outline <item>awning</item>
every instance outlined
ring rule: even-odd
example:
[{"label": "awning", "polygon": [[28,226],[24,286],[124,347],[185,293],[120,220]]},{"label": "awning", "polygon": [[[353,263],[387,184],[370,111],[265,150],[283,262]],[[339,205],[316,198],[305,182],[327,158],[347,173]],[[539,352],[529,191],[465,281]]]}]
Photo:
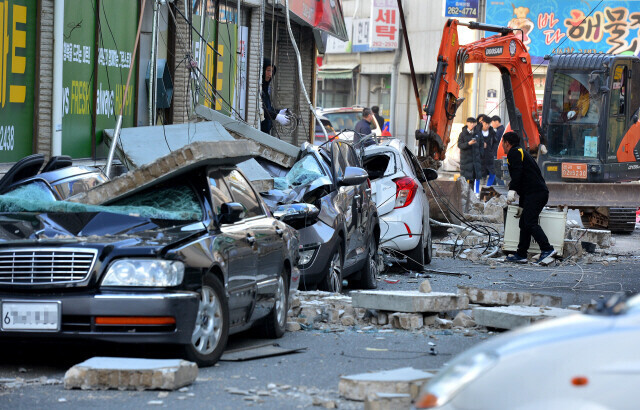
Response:
[{"label": "awning", "polygon": [[323,31],[343,41],[349,41],[340,1],[332,0],[290,0],[289,5],[290,11],[300,20],[311,27],[315,29]]},{"label": "awning", "polygon": [[335,64],[326,64],[319,67],[318,72],[318,79],[352,79],[354,70],[360,65],[356,63],[337,63]]}]

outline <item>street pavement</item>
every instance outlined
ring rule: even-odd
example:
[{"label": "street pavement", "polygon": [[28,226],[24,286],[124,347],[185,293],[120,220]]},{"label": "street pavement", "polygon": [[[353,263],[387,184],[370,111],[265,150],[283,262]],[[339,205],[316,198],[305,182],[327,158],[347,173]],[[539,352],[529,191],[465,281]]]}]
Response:
[{"label": "street pavement", "polygon": [[[418,331],[380,332],[380,328],[364,330],[355,325],[335,334],[314,330],[289,333],[275,342],[285,348],[307,348],[305,352],[242,362],[221,362],[213,367],[201,369],[197,381],[183,391],[169,392],[146,391],[142,392],[65,390],[61,383],[66,370],[73,365],[95,355],[139,357],[173,357],[166,350],[145,346],[98,345],[94,344],[77,345],[38,343],[0,344],[0,408],[29,409],[42,407],[61,408],[145,408],[149,407],[227,409],[250,407],[290,409],[309,407],[315,402],[333,402],[341,408],[362,408],[363,404],[341,399],[337,393],[340,376],[370,371],[386,370],[409,366],[424,370],[437,370],[455,355],[495,334],[482,329],[465,333],[442,329],[428,328]],[[606,299],[616,292],[637,293],[640,289],[639,258],[606,256],[589,264],[589,258],[573,262],[561,262],[553,266],[515,265],[493,261],[476,263],[451,259],[435,258],[426,273],[419,275],[394,265],[379,281],[379,288],[390,290],[416,290],[423,279],[428,278],[434,291],[456,292],[458,284],[493,289],[521,290],[563,297],[563,306],[595,302]],[[231,337],[229,349],[267,342],[249,332]],[[436,355],[430,353],[431,347],[435,347]],[[236,389],[236,394],[229,393],[228,389]]]}]

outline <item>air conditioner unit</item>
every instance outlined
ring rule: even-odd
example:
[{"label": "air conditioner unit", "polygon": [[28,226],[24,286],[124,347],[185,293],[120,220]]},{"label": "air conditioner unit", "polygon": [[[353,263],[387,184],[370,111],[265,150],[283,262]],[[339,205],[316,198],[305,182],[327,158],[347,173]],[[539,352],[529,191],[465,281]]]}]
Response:
[{"label": "air conditioner unit", "polygon": [[[567,218],[567,209],[562,210],[544,209],[541,213],[539,219],[539,224],[547,236],[550,243],[557,252],[558,256],[563,256],[565,229]],[[517,250],[520,232],[519,223],[520,219],[515,217],[517,212],[520,208],[514,205],[508,205],[505,227],[503,250],[513,252]],[[529,249],[529,253],[540,253],[540,248],[537,242],[532,238]]]}]

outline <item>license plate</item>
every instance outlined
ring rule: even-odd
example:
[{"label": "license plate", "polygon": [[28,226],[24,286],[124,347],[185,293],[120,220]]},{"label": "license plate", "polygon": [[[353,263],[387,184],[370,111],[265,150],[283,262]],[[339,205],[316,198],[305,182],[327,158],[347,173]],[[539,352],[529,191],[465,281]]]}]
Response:
[{"label": "license plate", "polygon": [[60,328],[60,302],[38,302],[4,301],[2,304],[2,318],[0,328],[4,331],[58,331]]},{"label": "license plate", "polygon": [[587,179],[587,164],[571,163],[562,163],[562,167],[561,178]]}]

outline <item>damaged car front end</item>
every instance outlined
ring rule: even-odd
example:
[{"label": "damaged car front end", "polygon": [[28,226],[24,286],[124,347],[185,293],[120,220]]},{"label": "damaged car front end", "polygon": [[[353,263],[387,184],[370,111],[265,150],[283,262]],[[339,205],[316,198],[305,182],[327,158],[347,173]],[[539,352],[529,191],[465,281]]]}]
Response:
[{"label": "damaged car front end", "polygon": [[301,287],[314,288],[335,292],[341,292],[344,278],[363,288],[374,288],[376,284],[379,238],[378,218],[366,172],[360,166],[359,160],[351,146],[344,142],[335,141],[326,147],[317,147],[307,143],[303,144],[301,153],[297,161],[285,177],[275,179],[275,189],[261,195],[276,217],[299,231],[301,245],[299,266],[301,273]]}]

